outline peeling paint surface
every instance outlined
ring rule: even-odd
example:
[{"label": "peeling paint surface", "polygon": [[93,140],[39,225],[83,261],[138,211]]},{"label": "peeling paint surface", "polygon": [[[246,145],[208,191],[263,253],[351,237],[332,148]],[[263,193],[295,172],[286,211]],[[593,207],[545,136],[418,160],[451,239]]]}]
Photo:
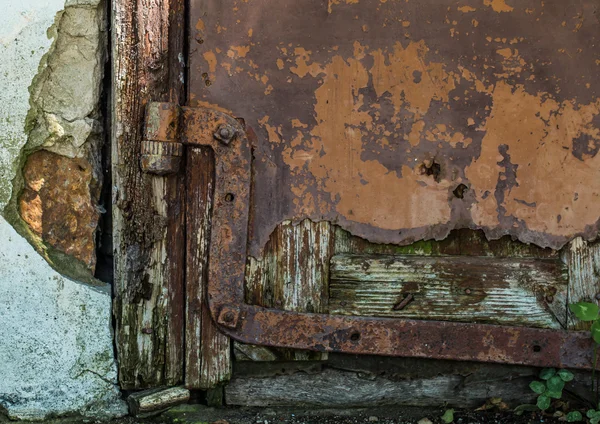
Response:
[{"label": "peeling paint surface", "polygon": [[522,241],[558,249],[577,234],[593,240],[599,228],[600,162],[600,47],[599,5],[594,0],[562,1],[469,0],[455,1],[308,0],[300,4],[274,1],[192,1],[191,31],[195,41],[191,51],[191,106],[212,105],[244,119],[256,132],[250,255],[257,256],[275,226],[286,219],[332,220],[355,234],[376,242],[407,244],[422,238],[444,238],[453,228],[483,229],[491,239],[510,234]]}]

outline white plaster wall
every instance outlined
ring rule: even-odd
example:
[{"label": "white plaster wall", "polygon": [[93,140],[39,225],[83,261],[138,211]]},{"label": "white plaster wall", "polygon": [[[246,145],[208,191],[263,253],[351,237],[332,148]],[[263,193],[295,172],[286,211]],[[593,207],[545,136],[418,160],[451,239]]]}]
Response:
[{"label": "white plaster wall", "polygon": [[[69,280],[54,271],[14,229],[0,215],[0,409],[12,418],[39,419],[49,416],[76,413],[92,416],[122,416],[126,411],[116,384],[116,366],[114,358],[111,329],[111,302],[110,287],[100,284],[96,287]],[[29,87],[38,70],[42,57],[50,48],[52,41],[47,35],[48,28],[53,25],[57,14],[66,6],[91,3],[98,4],[97,0],[62,0],[0,0],[0,133],[0,211],[6,206],[11,194],[12,180],[19,165],[18,160],[21,149],[28,139],[24,131],[25,118],[29,109]]]},{"label": "white plaster wall", "polygon": [[48,50],[52,41],[46,35],[47,29],[53,24],[57,12],[63,8],[65,0],[0,0],[0,59],[0,118],[0,211],[4,208],[10,196],[10,183],[16,170],[16,159],[27,138],[23,130],[26,116],[29,108],[29,97],[28,88],[37,72],[41,58]]}]

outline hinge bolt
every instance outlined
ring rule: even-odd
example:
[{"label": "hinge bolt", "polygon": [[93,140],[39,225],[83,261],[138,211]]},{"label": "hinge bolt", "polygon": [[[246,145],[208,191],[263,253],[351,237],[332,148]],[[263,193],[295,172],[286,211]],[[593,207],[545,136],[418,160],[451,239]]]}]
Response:
[{"label": "hinge bolt", "polygon": [[230,328],[236,328],[237,326],[240,315],[240,311],[238,308],[224,307],[221,311],[217,320],[217,324]]},{"label": "hinge bolt", "polygon": [[232,126],[228,124],[221,124],[217,130],[214,134],[214,138],[222,142],[223,144],[228,145],[232,141],[236,134],[236,130]]}]

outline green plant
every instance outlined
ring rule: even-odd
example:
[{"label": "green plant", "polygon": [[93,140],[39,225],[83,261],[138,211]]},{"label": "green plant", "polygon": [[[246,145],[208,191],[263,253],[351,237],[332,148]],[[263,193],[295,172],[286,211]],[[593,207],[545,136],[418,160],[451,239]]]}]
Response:
[{"label": "green plant", "polygon": [[[590,424],[596,424],[600,423],[600,410],[591,409],[587,411],[586,415],[589,420]],[[599,409],[600,409],[600,405],[599,404]]]},{"label": "green plant", "polygon": [[[519,405],[514,411],[518,416],[527,411],[534,411],[538,410],[545,411],[550,408],[553,399],[561,399],[565,383],[573,380],[574,375],[567,370],[557,370],[553,368],[547,368],[542,370],[539,376],[542,381],[534,381],[530,383],[529,388],[538,395],[537,400],[535,405],[529,404]],[[598,384],[594,387],[598,347],[600,344],[600,308],[596,303],[583,302],[580,302],[569,305],[569,309],[579,320],[587,322],[592,322],[591,329],[591,337],[594,342],[592,376],[592,389],[596,396],[596,402],[598,402]],[[569,422],[578,422],[584,420],[580,411],[571,411],[562,416],[561,420]],[[597,410],[591,409],[587,411],[586,415],[591,424],[600,424],[600,403]],[[568,410],[568,404],[563,408]],[[565,414],[563,412],[557,411],[557,413]]]},{"label": "green plant", "polygon": [[533,392],[539,395],[537,399],[536,405],[540,410],[545,411],[550,407],[552,399],[560,399],[562,396],[562,391],[565,385],[565,383],[571,381],[574,377],[572,373],[566,370],[556,370],[552,368],[547,368],[542,370],[539,376],[542,381],[532,381],[529,386]]},{"label": "green plant", "polygon": [[[597,360],[598,347],[600,343],[600,309],[597,304],[586,302],[577,302],[568,306],[571,311],[579,320],[587,322],[592,322],[591,329],[591,337],[594,342],[592,377],[592,390],[595,395],[595,400],[598,404],[598,383],[596,380],[595,375]],[[596,386],[594,389],[594,384],[596,382]]]},{"label": "green plant", "polygon": [[591,336],[596,344],[600,344],[600,314],[599,316],[600,309],[597,305],[593,303],[583,302],[577,302],[579,303],[570,304],[569,308],[573,313],[579,320],[589,322],[593,322],[591,328]]},{"label": "green plant", "polygon": [[449,424],[453,422],[454,420],[454,409],[447,409],[441,418],[441,419],[444,423]]}]

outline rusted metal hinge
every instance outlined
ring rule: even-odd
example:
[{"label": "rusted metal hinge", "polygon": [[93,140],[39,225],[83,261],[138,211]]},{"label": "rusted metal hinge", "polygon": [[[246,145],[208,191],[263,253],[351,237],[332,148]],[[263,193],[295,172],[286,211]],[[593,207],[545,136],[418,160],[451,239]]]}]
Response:
[{"label": "rusted metal hinge", "polygon": [[356,317],[290,312],[245,304],[244,295],[244,279],[246,260],[252,160],[250,144],[244,126],[234,118],[220,111],[206,108],[189,108],[167,103],[151,103],[147,111],[146,140],[143,145],[141,165],[146,172],[162,175],[178,171],[184,146],[207,146],[213,149],[215,160],[215,182],[209,256],[208,302],[212,317],[221,331],[235,339],[247,343],[327,352],[332,351],[338,352],[506,363],[548,367],[591,369],[593,346],[588,333],[557,330],[464,323],[364,317]]}]

